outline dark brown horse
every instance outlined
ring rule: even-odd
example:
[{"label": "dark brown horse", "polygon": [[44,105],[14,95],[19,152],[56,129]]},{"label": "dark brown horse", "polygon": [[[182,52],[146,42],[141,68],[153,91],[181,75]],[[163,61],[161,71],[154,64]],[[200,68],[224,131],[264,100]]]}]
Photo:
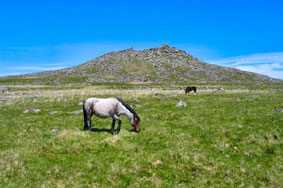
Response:
[{"label": "dark brown horse", "polygon": [[195,94],[197,90],[198,89],[194,86],[188,86],[185,90],[186,95],[187,94],[191,92],[189,91],[194,91]]}]

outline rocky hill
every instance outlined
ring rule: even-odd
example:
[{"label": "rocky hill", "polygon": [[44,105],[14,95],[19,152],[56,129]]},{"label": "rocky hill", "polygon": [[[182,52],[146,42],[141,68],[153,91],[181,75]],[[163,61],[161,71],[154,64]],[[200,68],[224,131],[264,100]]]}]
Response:
[{"label": "rocky hill", "polygon": [[252,82],[275,81],[279,80],[262,75],[254,73],[243,71],[237,69],[219,66],[208,64],[190,55],[186,52],[164,44],[164,45],[159,48],[153,48],[137,51],[132,48],[116,52],[111,52],[86,62],[86,63],[70,68],[60,70],[43,72],[18,76],[15,77],[26,80],[30,80],[34,83],[39,84],[43,82],[47,82],[53,84],[76,83],[110,82],[194,82],[212,82],[217,81],[240,82]]}]

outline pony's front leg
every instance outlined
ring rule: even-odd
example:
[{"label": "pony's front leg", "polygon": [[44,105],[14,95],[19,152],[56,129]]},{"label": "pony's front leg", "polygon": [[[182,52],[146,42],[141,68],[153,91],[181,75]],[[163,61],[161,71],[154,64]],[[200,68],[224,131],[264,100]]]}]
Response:
[{"label": "pony's front leg", "polygon": [[116,121],[113,117],[113,119],[111,127],[111,131],[110,131],[113,135],[114,133],[114,129]]},{"label": "pony's front leg", "polygon": [[118,124],[117,133],[119,133],[120,132],[121,126],[122,121],[120,119],[118,120]]},{"label": "pony's front leg", "polygon": [[[121,124],[122,122],[117,115],[114,115],[113,118],[113,122],[114,120],[119,122],[118,123],[117,133],[119,133],[121,128]],[[114,133],[114,128],[113,131]]]},{"label": "pony's front leg", "polygon": [[92,123],[91,118],[90,116],[88,123],[88,129],[91,129]]}]

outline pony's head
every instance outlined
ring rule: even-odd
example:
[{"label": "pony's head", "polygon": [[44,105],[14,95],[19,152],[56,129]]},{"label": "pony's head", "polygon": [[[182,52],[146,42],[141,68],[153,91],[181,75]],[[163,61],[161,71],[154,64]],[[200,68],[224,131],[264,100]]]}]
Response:
[{"label": "pony's head", "polygon": [[140,120],[139,116],[135,114],[132,120],[131,121],[131,125],[134,127],[135,131],[139,133],[140,131],[140,125],[139,124]]},{"label": "pony's head", "polygon": [[140,132],[140,127],[139,125],[140,119],[136,112],[124,101],[120,98],[115,98],[125,107],[129,110],[129,112],[133,114],[133,116],[128,116],[131,117],[130,121],[132,126],[133,126],[136,132]]}]

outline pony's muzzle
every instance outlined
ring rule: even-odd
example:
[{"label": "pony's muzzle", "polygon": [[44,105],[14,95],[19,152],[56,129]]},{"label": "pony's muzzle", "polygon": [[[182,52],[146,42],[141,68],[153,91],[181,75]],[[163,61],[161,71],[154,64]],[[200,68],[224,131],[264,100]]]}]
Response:
[{"label": "pony's muzzle", "polygon": [[136,126],[138,127],[135,127],[136,132],[139,133],[140,131],[140,127]]}]

